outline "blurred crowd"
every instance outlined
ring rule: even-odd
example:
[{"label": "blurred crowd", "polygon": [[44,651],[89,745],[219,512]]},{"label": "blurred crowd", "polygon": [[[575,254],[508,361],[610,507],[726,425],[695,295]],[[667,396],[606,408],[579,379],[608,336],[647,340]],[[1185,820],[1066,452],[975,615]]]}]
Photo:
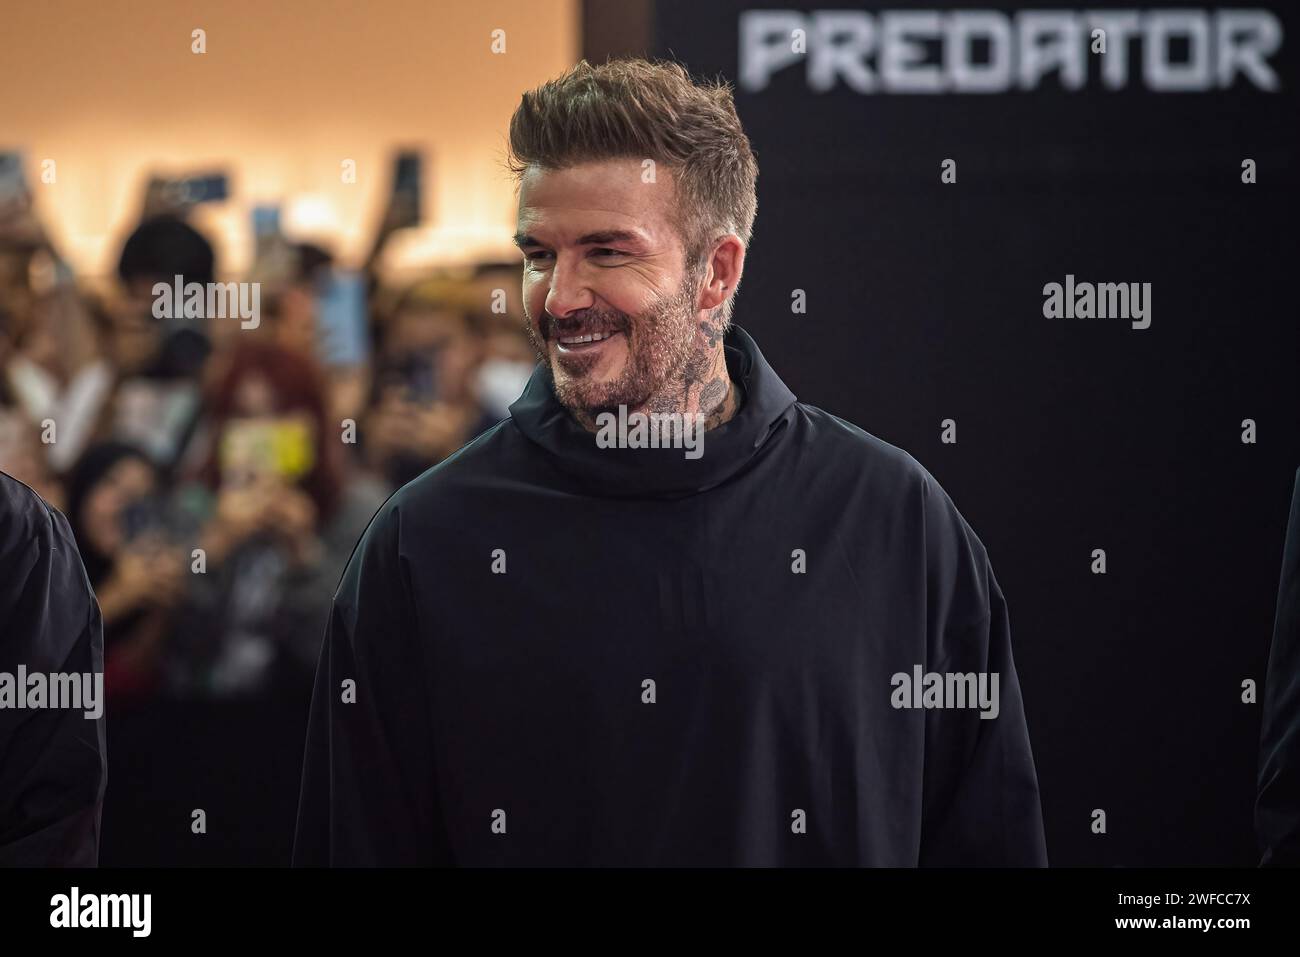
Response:
[{"label": "blurred crowd", "polygon": [[[29,194],[0,198],[0,469],[34,488],[68,517],[105,620],[105,688],[110,706],[120,709],[141,701],[288,694],[301,702],[309,692],[332,595],[355,543],[388,495],[507,415],[535,363],[518,308],[519,264],[493,263],[398,284],[384,280],[375,266],[385,242],[404,222],[399,196],[387,210],[366,265],[344,271],[322,245],[282,237],[274,215],[258,222],[256,259],[248,276],[226,274],[187,205],[151,199],[120,247],[115,276],[94,283],[75,277],[46,233]],[[225,317],[160,318],[155,284],[243,281],[260,284],[260,320],[254,325]]]}]

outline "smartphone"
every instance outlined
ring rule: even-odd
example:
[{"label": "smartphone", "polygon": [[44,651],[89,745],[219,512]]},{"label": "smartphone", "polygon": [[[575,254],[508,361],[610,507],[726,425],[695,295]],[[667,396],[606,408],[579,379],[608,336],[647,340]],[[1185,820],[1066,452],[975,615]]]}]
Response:
[{"label": "smartphone", "polygon": [[412,401],[421,404],[430,404],[438,398],[438,378],[437,374],[439,359],[436,349],[412,354],[408,359],[404,371],[405,383],[409,390]]},{"label": "smartphone", "polygon": [[125,540],[128,544],[136,542],[143,537],[152,533],[166,536],[166,517],[164,509],[157,501],[145,497],[133,501],[126,505],[120,514],[120,522]]},{"label": "smartphone", "polygon": [[318,348],[323,362],[329,366],[355,366],[365,362],[369,353],[368,321],[365,278],[357,273],[332,269],[317,287],[316,308]]},{"label": "smartphone", "polygon": [[422,199],[422,157],[420,153],[412,150],[398,152],[395,161],[392,196],[394,209],[400,212],[395,225],[399,227],[417,226],[421,221]]},{"label": "smartphone", "polygon": [[15,151],[0,152],[0,203],[21,198],[29,193],[24,172],[22,154]]},{"label": "smartphone", "polygon": [[195,206],[203,203],[225,201],[229,196],[228,176],[223,173],[213,173],[174,178],[155,175],[148,180],[145,195],[145,215],[183,215]]},{"label": "smartphone", "polygon": [[252,215],[254,235],[255,239],[262,240],[278,235],[280,231],[280,207],[276,205],[257,205],[252,208]]},{"label": "smartphone", "polygon": [[377,371],[375,377],[376,395],[381,396],[390,389],[399,389],[406,393],[407,400],[419,404],[429,404],[438,398],[438,355],[436,350],[413,353],[385,361]]},{"label": "smartphone", "polygon": [[219,173],[192,176],[179,180],[176,186],[182,204],[188,206],[197,205],[203,203],[225,201],[229,196],[228,175]]},{"label": "smartphone", "polygon": [[308,425],[300,420],[273,420],[251,419],[228,422],[223,429],[219,450],[219,464],[224,479],[235,484],[243,484],[260,476],[275,476],[292,483],[309,472],[315,464],[315,451]]}]

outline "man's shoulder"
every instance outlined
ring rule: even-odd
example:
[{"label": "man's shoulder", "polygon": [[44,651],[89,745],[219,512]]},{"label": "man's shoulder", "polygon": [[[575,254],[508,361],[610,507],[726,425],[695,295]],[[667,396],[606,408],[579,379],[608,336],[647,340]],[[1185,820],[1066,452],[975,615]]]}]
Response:
[{"label": "man's shoulder", "polygon": [[816,458],[833,463],[855,487],[840,492],[844,500],[856,501],[872,521],[867,524],[876,533],[887,528],[886,536],[897,533],[898,540],[917,543],[924,551],[926,569],[937,595],[936,618],[980,623],[988,616],[997,587],[987,549],[942,484],[909,453],[826,411],[800,403],[800,410],[822,445]]},{"label": "man's shoulder", "polygon": [[937,482],[928,470],[911,454],[845,419],[816,406],[799,401],[795,406],[801,421],[802,430],[818,463],[830,463],[858,479],[906,492],[922,491],[932,486],[937,488]]},{"label": "man's shoulder", "polygon": [[875,508],[922,520],[927,534],[936,540],[945,539],[966,541],[976,552],[983,552],[983,545],[947,491],[927,468],[911,454],[852,423],[823,409],[802,402],[797,404],[805,437],[813,451],[811,456],[804,456],[806,465],[833,470],[842,477],[842,484],[865,494],[860,500]]}]

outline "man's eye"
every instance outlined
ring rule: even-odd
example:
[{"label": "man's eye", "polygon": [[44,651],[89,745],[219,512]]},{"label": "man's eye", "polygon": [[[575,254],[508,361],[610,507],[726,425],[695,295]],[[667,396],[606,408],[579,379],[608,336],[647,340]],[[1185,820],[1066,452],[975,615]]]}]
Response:
[{"label": "man's eye", "polygon": [[[615,257],[628,255],[624,251],[608,248],[597,248],[592,251],[593,255],[604,257],[614,256]],[[551,254],[547,251],[534,251],[525,254],[525,259],[530,262],[535,262]]]}]

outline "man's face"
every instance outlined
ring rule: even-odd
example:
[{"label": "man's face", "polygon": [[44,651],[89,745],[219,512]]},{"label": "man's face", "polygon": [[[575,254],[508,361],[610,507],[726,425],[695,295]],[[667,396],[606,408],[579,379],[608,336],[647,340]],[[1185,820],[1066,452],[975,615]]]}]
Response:
[{"label": "man's face", "polygon": [[528,331],[540,359],[550,365],[558,398],[567,408],[592,414],[624,404],[632,411],[678,390],[689,375],[699,317],[696,276],[686,274],[682,239],[668,218],[676,199],[671,172],[660,169],[656,183],[644,183],[639,159],[618,159],[585,164],[557,171],[528,170],[521,183],[516,240],[524,255],[523,299]]}]

